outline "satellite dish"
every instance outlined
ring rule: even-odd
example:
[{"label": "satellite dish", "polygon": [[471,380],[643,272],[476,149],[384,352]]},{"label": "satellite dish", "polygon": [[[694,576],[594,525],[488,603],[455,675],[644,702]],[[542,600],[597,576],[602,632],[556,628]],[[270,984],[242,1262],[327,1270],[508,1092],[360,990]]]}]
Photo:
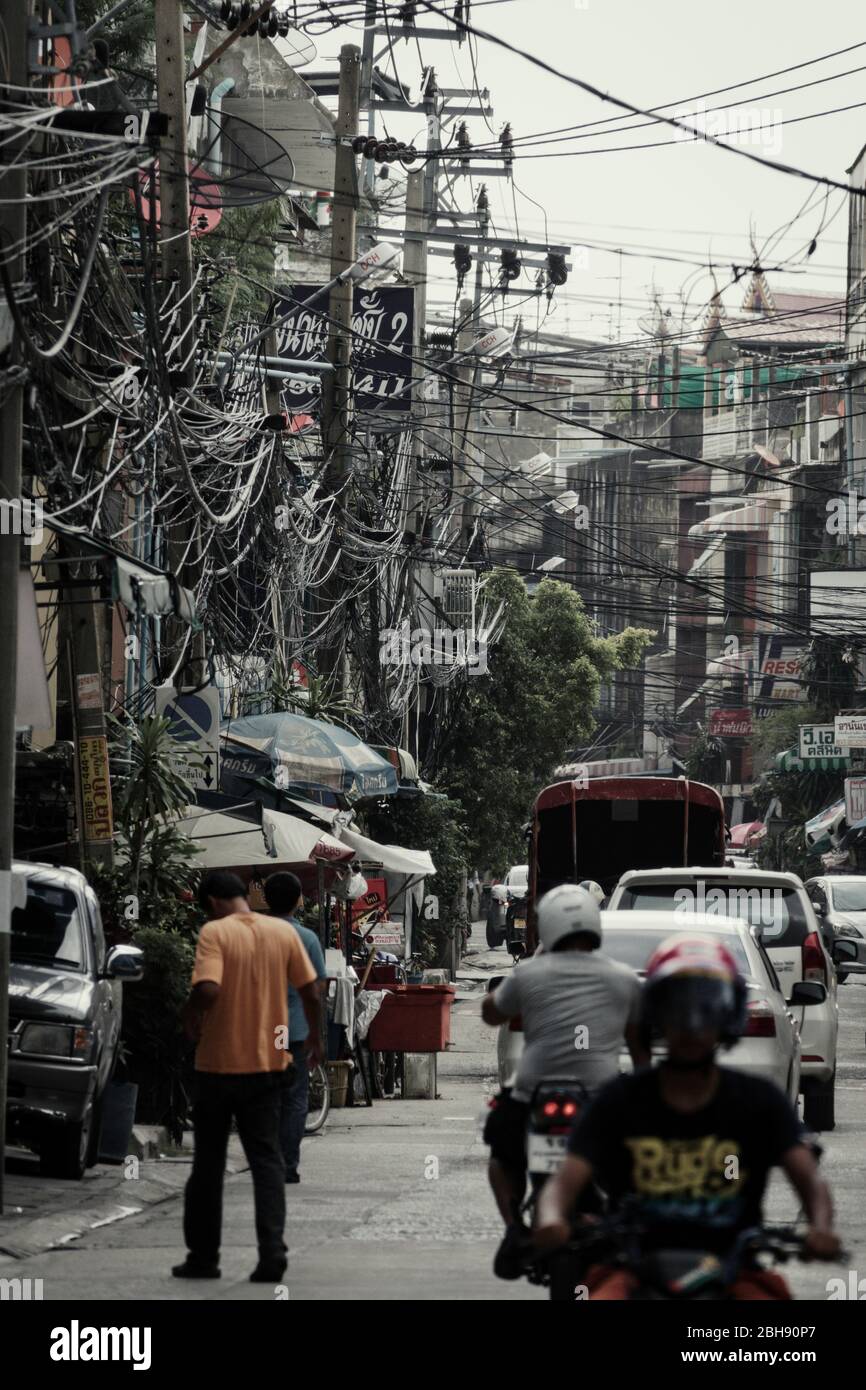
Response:
[{"label": "satellite dish", "polygon": [[298,69],[314,61],[318,54],[317,47],[310,36],[296,29],[291,28],[287,37],[272,40],[280,53],[290,67]]},{"label": "satellite dish", "polygon": [[240,117],[227,114],[224,109],[218,123],[218,141],[212,137],[203,158],[209,163],[219,149],[219,171],[209,175],[219,188],[223,207],[255,205],[283,195],[294,184],[295,166],[290,154],[280,142],[260,127]]}]

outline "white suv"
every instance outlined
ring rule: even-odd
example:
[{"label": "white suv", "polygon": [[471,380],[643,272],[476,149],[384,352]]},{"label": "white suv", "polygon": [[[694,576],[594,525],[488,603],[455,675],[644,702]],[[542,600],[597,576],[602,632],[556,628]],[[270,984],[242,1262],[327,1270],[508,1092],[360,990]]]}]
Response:
[{"label": "white suv", "polygon": [[671,927],[676,928],[678,914],[695,911],[740,918],[760,929],[760,937],[788,1000],[797,981],[818,981],[826,987],[825,1003],[808,1007],[790,1005],[802,1036],[801,1088],[804,1098],[804,1120],[811,1129],[828,1131],[834,1128],[836,1061],[838,1022],[837,977],[830,949],[801,879],[795,874],[754,869],[683,867],[628,871],[620,879],[607,906],[611,912],[636,909],[671,912]]}]

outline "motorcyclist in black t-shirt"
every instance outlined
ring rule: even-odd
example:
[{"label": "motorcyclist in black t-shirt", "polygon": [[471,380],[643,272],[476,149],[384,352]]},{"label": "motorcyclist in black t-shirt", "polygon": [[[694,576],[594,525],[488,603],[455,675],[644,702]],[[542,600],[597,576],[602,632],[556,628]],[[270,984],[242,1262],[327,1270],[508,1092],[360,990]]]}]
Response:
[{"label": "motorcyclist in black t-shirt", "polygon": [[[570,1239],[572,1213],[583,1189],[595,1177],[615,1203],[626,1200],[641,1222],[649,1248],[700,1248],[723,1254],[732,1250],[740,1233],[761,1223],[761,1202],[770,1168],[779,1164],[802,1203],[809,1224],[803,1247],[806,1257],[831,1261],[841,1253],[840,1241],[833,1229],[832,1200],[795,1110],[783,1092],[771,1082],[717,1064],[717,1050],[734,1043],[745,1027],[745,986],[732,956],[719,941],[679,934],[661,944],[648,963],[643,1000],[646,1024],[665,1039],[668,1053],[660,1065],[617,1078],[602,1089],[578,1123],[569,1143],[569,1156],[540,1195],[535,1233],[537,1247],[551,1251]],[[730,1295],[740,1299],[775,1299],[791,1297],[785,1281],[775,1273],[745,1266],[736,1277]],[[629,1298],[638,1281],[628,1269],[602,1269],[590,1287],[590,1298]]]}]

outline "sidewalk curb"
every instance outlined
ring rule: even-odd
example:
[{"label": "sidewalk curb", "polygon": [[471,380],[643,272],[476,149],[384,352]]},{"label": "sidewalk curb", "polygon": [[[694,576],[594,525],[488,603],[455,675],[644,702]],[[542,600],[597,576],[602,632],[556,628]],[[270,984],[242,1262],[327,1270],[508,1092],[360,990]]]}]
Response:
[{"label": "sidewalk curb", "polygon": [[[123,1178],[121,1165],[114,1169],[116,1178],[109,1192],[51,1211],[46,1214],[19,1221],[14,1217],[0,1217],[0,1266],[14,1260],[24,1260],[71,1244],[95,1229],[130,1218],[181,1195],[190,1171],[192,1155],[191,1151],[180,1156],[164,1159],[144,1157],[140,1160],[146,1167],[139,1178]],[[232,1135],[225,1177],[231,1178],[247,1170],[246,1161],[236,1137]],[[147,1132],[139,1138],[144,1148],[155,1146],[158,1155],[158,1140],[151,1136],[163,1132],[146,1127],[135,1127]]]},{"label": "sidewalk curb", "polygon": [[119,1180],[111,1195],[98,1201],[55,1211],[43,1216],[37,1216],[18,1225],[10,1223],[8,1230],[2,1229],[6,1222],[0,1221],[0,1255],[13,1259],[25,1259],[69,1244],[94,1229],[139,1214],[147,1208],[176,1196],[182,1187],[178,1181],[162,1181],[149,1174],[143,1178],[135,1180]]}]

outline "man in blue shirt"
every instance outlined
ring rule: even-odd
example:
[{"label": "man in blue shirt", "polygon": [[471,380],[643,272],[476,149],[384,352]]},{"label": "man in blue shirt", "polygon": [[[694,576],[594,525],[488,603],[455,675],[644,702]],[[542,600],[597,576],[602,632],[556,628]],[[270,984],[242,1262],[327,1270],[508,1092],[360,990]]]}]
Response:
[{"label": "man in blue shirt", "polygon": [[[308,1108],[309,1082],[309,1068],[306,1060],[308,1025],[299,994],[289,985],[289,1049],[295,1062],[286,1077],[281,1100],[280,1137],[285,1166],[286,1183],[300,1183],[299,1167],[300,1151]],[[298,918],[303,909],[302,885],[296,875],[286,870],[268,876],[263,885],[265,899],[272,914],[281,918],[295,928],[309,957],[319,982],[325,981],[325,962],[321,945],[315,933],[302,925]]]}]

